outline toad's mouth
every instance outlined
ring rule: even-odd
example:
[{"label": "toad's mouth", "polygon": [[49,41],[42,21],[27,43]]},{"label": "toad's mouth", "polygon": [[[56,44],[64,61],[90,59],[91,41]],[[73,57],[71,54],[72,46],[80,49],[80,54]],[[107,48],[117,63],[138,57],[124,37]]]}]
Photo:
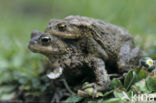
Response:
[{"label": "toad's mouth", "polygon": [[44,46],[40,45],[37,43],[31,44],[33,43],[29,43],[28,47],[30,51],[31,50],[33,52],[37,53],[50,54],[60,54],[60,52],[58,48],[55,48],[51,46]]},{"label": "toad's mouth", "polygon": [[55,68],[52,72],[48,73],[47,76],[49,79],[55,79],[59,78],[62,74],[63,72],[63,68],[61,67],[57,68]]}]

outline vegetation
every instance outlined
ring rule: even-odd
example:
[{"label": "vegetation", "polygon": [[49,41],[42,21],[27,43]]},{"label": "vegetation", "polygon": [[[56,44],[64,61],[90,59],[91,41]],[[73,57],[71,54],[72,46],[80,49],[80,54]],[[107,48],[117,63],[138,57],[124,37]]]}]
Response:
[{"label": "vegetation", "polygon": [[[144,50],[144,55],[152,57],[154,59],[156,59],[156,35],[155,37],[156,29],[156,12],[155,14],[156,6],[156,0],[74,0],[43,0],[21,0],[7,1],[7,0],[0,4],[0,41],[0,100],[8,100],[17,95],[17,91],[27,91],[28,95],[38,96],[42,94],[44,95],[50,87],[50,81],[43,73],[45,69],[44,66],[47,61],[45,57],[38,54],[34,54],[27,49],[27,46],[30,39],[30,34],[32,30],[37,29],[43,32],[48,23],[51,18],[63,18],[69,15],[80,15],[92,17],[100,19],[123,27],[127,29],[134,36],[137,46]],[[112,99],[107,101],[109,103],[113,103],[113,101],[120,101],[125,102],[124,100],[122,101],[120,97],[124,94],[120,92],[122,89],[129,96],[131,90],[124,90],[126,88],[126,84],[113,78],[112,84],[114,84],[113,91],[108,92],[102,97],[105,97],[113,93]],[[136,81],[133,84],[134,87],[138,87],[140,93],[152,93],[156,90],[154,86],[156,82],[156,80],[151,77],[143,76],[139,80],[143,81]],[[67,101],[75,100],[79,101],[83,99],[82,97],[72,95]],[[125,79],[125,83],[129,76],[133,77],[132,73],[136,71],[131,70]],[[141,70],[141,76],[147,74],[145,70]],[[94,103],[95,100],[84,100],[90,103]],[[99,103],[100,103],[105,99],[98,99]],[[119,87],[125,87],[119,90],[118,89]],[[148,90],[147,89],[144,84],[147,84]],[[44,80],[44,83],[40,82]]]}]

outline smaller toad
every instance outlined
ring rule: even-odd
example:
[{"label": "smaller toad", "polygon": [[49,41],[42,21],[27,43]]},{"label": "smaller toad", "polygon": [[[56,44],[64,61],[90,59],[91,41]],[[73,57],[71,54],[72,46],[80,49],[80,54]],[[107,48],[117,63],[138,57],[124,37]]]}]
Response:
[{"label": "smaller toad", "polygon": [[[38,31],[33,31],[31,34],[31,39],[28,47],[31,51],[35,52],[40,53],[48,57],[51,62],[52,66],[51,68],[55,68],[53,69],[58,70],[61,68],[65,69],[62,71],[65,72],[65,75],[73,75],[67,77],[73,77],[77,75],[86,74],[90,72],[91,71],[95,73],[95,75],[97,82],[89,84],[84,88],[94,87],[95,91],[95,92],[105,90],[109,88],[110,80],[107,71],[106,71],[104,63],[102,59],[99,59],[88,55],[87,51],[83,51],[85,50],[83,49],[87,47],[82,48],[78,42],[77,44],[77,41],[70,40],[69,39],[67,43],[66,40],[52,36],[49,34],[42,33]],[[54,79],[58,77],[52,77],[51,74],[48,74],[48,77]],[[88,68],[90,68],[90,70],[83,68],[84,66]],[[95,97],[95,93],[94,96],[92,97]]]}]

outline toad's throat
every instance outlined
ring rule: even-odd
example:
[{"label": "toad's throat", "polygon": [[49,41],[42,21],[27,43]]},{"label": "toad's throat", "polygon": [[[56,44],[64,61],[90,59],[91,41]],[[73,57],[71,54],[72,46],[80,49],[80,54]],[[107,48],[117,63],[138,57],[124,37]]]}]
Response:
[{"label": "toad's throat", "polygon": [[28,47],[32,52],[40,53],[47,54],[45,53],[52,54],[60,54],[63,52],[59,50],[57,49],[59,48],[53,48],[49,46],[50,47],[43,47],[37,44],[35,45],[36,44],[32,45],[34,44],[29,44]]}]

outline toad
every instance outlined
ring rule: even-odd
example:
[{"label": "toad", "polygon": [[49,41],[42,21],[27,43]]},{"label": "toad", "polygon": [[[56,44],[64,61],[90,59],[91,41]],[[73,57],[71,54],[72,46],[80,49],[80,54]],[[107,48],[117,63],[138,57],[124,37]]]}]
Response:
[{"label": "toad", "polygon": [[109,89],[110,82],[110,78],[108,73],[115,73],[113,72],[122,73],[127,72],[129,69],[134,68],[139,64],[139,60],[142,56],[142,51],[138,48],[136,48],[132,37],[126,30],[118,26],[96,19],[80,16],[69,16],[63,19],[52,19],[49,24],[44,33],[37,31],[33,31],[31,34],[31,39],[28,46],[31,51],[40,53],[48,57],[48,58],[52,64],[52,68],[63,68],[67,74],[80,74],[84,71],[89,72],[82,67],[86,66],[91,69],[88,70],[95,72],[94,73],[96,79],[95,82],[87,84],[83,89],[86,89],[91,87],[94,88],[93,97],[99,97],[95,94],[99,91],[103,91]]}]

